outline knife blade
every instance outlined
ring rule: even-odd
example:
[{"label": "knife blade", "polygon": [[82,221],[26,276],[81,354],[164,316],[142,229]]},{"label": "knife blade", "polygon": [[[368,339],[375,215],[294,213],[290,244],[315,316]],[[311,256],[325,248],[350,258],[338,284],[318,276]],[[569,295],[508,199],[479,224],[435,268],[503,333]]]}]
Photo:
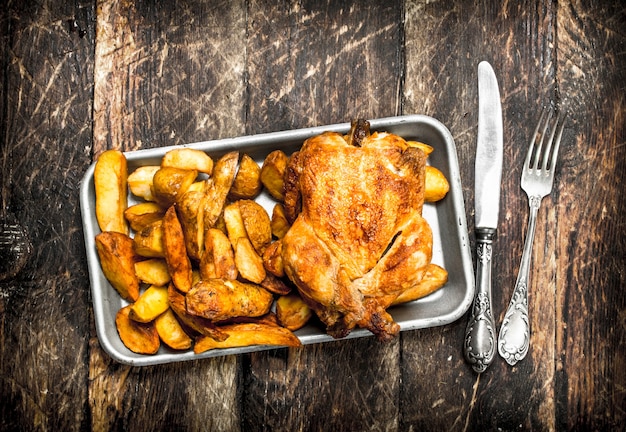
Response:
[{"label": "knife blade", "polygon": [[476,267],[476,291],[466,331],[464,347],[465,357],[475,371],[480,373],[485,371],[494,358],[496,345],[496,333],[491,304],[492,278],[492,246],[496,233],[498,222],[501,180],[503,152],[503,128],[500,95],[496,76],[490,64],[484,61],[478,65],[478,79],[479,101],[477,147],[475,165],[475,229],[477,262]]}]

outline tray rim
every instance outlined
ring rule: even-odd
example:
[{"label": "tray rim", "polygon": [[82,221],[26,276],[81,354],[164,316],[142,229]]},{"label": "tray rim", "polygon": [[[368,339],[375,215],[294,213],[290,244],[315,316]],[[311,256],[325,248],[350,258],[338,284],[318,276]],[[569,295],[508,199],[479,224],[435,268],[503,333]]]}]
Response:
[{"label": "tray rim", "polygon": [[[127,354],[116,349],[106,335],[106,318],[102,312],[104,299],[101,283],[103,277],[98,257],[93,244],[94,236],[101,231],[97,225],[89,222],[94,218],[95,210],[92,200],[93,175],[96,161],[94,160],[85,172],[80,185],[80,207],[89,273],[90,289],[97,335],[101,346],[108,355],[120,363],[135,366],[144,366],[192,360],[281,348],[274,346],[255,346],[214,350],[195,355],[192,351],[159,353],[155,355]],[[456,233],[459,237],[463,273],[467,287],[465,294],[454,309],[447,313],[424,321],[414,320],[409,323],[399,322],[402,332],[410,330],[440,326],[452,323],[462,317],[471,305],[475,290],[472,259],[468,236],[467,225],[456,148],[453,137],[445,125],[435,118],[420,114],[378,118],[369,120],[372,130],[382,130],[412,123],[425,125],[435,129],[443,137],[448,153],[449,162],[454,170],[449,178],[450,188],[456,192],[452,205],[456,223]],[[259,148],[277,141],[303,141],[309,137],[329,131],[347,133],[350,129],[350,123],[341,123],[211,140],[200,141],[181,145],[174,145],[123,152],[131,166],[135,162],[152,158],[157,159],[170,149],[183,147],[197,148],[212,154],[217,154],[239,149],[243,144],[254,142],[254,148]],[[337,340],[324,333],[311,335],[299,336],[304,345],[372,336],[370,332],[364,329],[355,329],[345,338]]]}]

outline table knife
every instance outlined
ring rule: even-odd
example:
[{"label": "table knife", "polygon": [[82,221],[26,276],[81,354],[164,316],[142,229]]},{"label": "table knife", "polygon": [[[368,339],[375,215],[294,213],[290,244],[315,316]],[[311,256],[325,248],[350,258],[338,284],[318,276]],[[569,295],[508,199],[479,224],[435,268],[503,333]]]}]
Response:
[{"label": "table knife", "polygon": [[477,146],[475,165],[475,226],[476,248],[476,291],[465,336],[464,351],[466,359],[477,373],[484,372],[493,360],[496,346],[496,333],[491,304],[492,246],[496,233],[498,221],[503,153],[503,129],[500,96],[496,76],[490,64],[484,61],[478,65],[478,78],[479,100]]}]

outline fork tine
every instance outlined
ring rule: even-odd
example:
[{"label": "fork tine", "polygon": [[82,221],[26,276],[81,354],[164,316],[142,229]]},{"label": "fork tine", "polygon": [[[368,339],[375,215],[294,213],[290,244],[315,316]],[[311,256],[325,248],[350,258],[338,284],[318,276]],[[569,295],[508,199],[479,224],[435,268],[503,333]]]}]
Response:
[{"label": "fork tine", "polygon": [[531,160],[539,132],[540,127],[543,122],[546,112],[545,107],[542,111],[541,116],[534,131],[533,136],[530,142],[528,150],[526,156],[524,164],[525,169],[531,169]]},{"label": "fork tine", "polygon": [[[550,134],[543,156],[542,165],[542,171],[547,174],[548,163],[550,163],[552,168],[552,162],[555,158],[556,154],[553,150],[553,146],[555,149],[554,150],[558,151],[558,147],[557,147],[554,139],[556,134],[559,129],[559,123],[562,122],[562,116],[558,115],[555,122]],[[557,137],[558,141],[561,139]],[[551,154],[554,156],[551,158]]]},{"label": "fork tine", "polygon": [[[534,158],[533,167],[534,171],[538,169],[541,158],[541,154],[544,144],[546,144],[546,154],[548,154],[549,148],[552,138],[552,136],[549,141],[546,141],[546,132],[549,126],[552,115],[552,110],[549,108],[544,108],[539,124],[540,124],[543,119],[543,113],[547,112],[547,117],[543,126],[541,133],[541,137],[539,141],[539,144],[536,149]],[[544,167],[545,170],[545,164]]]},{"label": "fork tine", "polygon": [[[554,148],[552,152],[550,167],[550,174],[553,175],[554,171],[557,161],[558,153],[563,132],[566,118],[568,112],[566,112],[558,116],[556,126],[551,138],[552,145]],[[557,134],[555,139],[552,138]]]}]

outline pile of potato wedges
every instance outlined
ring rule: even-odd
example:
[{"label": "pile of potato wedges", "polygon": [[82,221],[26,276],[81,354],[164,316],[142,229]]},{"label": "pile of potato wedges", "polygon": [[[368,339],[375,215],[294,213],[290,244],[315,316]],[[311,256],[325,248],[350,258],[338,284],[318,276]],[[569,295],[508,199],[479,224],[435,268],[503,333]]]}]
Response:
[{"label": "pile of potato wedges", "polygon": [[[277,241],[289,228],[281,203],[283,191],[282,177],[289,158],[283,151],[271,152],[260,167],[250,156],[235,151],[225,154],[215,161],[203,151],[190,148],[178,148],[166,152],[158,166],[141,166],[129,173],[124,153],[116,150],[104,151],[97,160],[94,172],[96,218],[101,232],[94,238],[103,273],[110,283],[128,304],[120,309],[115,320],[118,333],[125,346],[137,354],[156,354],[162,343],[174,350],[194,350],[197,354],[212,349],[259,345],[300,346],[300,340],[292,333],[306,324],[313,314],[284,278]],[[277,201],[271,215],[254,200],[264,188]],[[139,203],[128,206],[128,193],[133,195]]]}]

